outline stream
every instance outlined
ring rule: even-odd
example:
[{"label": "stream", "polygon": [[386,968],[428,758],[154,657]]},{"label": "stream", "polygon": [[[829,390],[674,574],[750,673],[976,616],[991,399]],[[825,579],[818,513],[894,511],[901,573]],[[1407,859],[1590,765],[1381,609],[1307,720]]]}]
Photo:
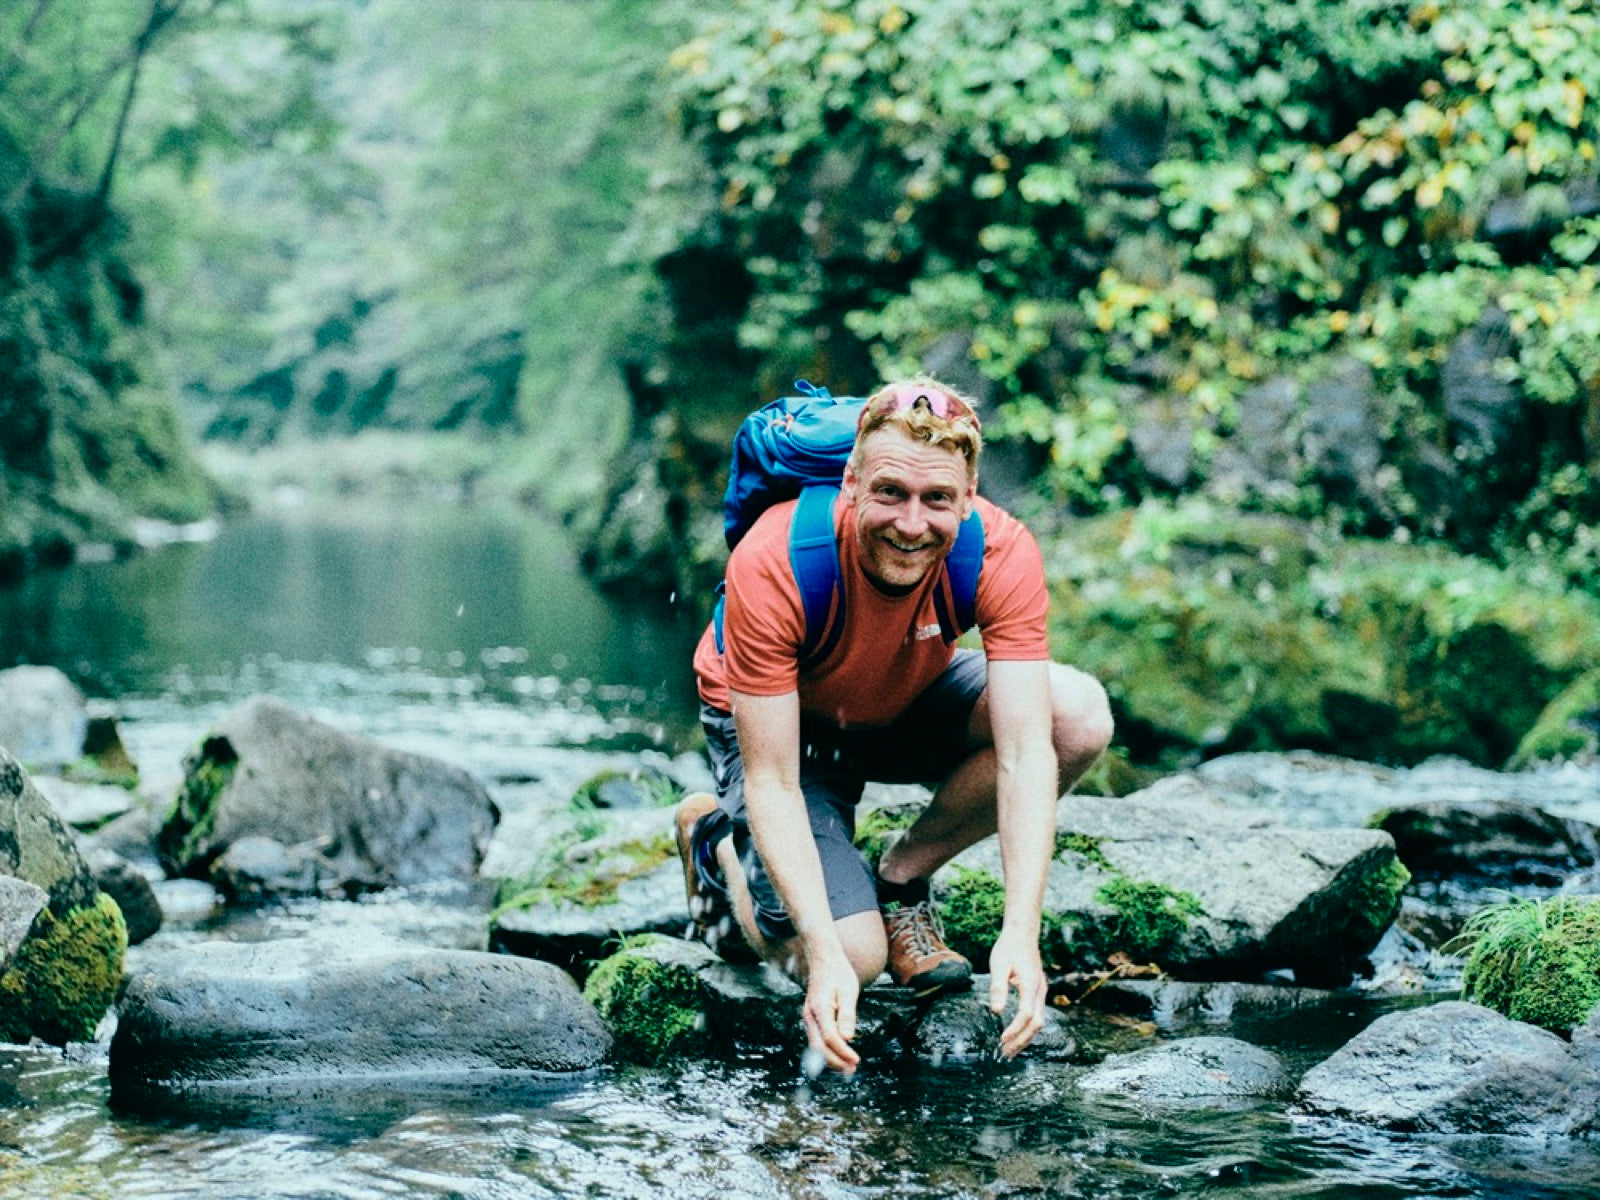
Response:
[{"label": "stream", "polygon": [[[1600,1197],[1600,1152],[1584,1144],[1540,1145],[1512,1139],[1403,1137],[1298,1117],[1279,1100],[1143,1105],[1078,1093],[1075,1063],[926,1065],[867,1062],[855,1078],[809,1078],[791,1061],[734,1058],[651,1069],[621,1066],[537,1090],[427,1087],[393,1080],[285,1108],[260,1095],[190,1110],[126,1111],[110,1104],[105,1039],[67,1048],[0,1046],[0,1200],[43,1197],[808,1197],[1058,1196],[1063,1197]],[[183,757],[218,713],[259,691],[342,727],[476,771],[508,812],[564,802],[571,784],[598,766],[693,755],[695,703],[687,662],[698,629],[669,602],[625,605],[586,582],[557,526],[523,510],[417,502],[272,510],[227,524],[214,540],[37,574],[0,594],[0,666],[48,662],[74,676],[99,710],[114,713],[148,790],[176,787]],[[293,937],[315,930],[382,931],[437,945],[482,947],[487,921],[482,889],[423,888],[343,901],[304,901],[246,914],[183,908],[183,887],[171,888],[168,927],[129,955],[177,953],[198,939]],[[1135,1049],[1158,1037],[1226,1033],[1273,1049],[1298,1074],[1395,1003],[1352,995],[1318,1017],[1210,1017],[1150,1023],[1099,1019],[1078,1035],[1096,1053]]]}]

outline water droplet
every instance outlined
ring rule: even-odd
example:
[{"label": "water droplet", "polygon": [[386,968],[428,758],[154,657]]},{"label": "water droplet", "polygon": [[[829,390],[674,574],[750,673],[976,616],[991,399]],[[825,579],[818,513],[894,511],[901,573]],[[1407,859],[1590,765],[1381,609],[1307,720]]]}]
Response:
[{"label": "water droplet", "polygon": [[814,1080],[820,1076],[825,1069],[826,1065],[824,1057],[821,1052],[809,1046],[802,1056],[800,1065],[803,1072],[808,1079]]}]

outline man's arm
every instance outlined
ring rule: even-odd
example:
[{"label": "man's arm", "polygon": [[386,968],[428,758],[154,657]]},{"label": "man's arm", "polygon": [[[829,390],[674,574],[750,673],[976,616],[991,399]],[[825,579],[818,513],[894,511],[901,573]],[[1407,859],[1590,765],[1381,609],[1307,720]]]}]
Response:
[{"label": "man's arm", "polygon": [[836,929],[828,900],[824,875],[801,791],[799,758],[800,712],[798,693],[759,697],[732,691],[731,700],[745,776],[745,803],[751,832],[759,855],[797,930],[807,993],[803,1014],[811,1047],[820,1053],[829,1068],[849,1073],[860,1061],[849,1042],[854,1036],[859,983]]},{"label": "man's arm", "polygon": [[1048,661],[1004,661],[988,663],[987,698],[997,767],[996,796],[999,840],[1005,887],[1004,917],[991,957],[990,1008],[998,1013],[1004,1010],[1009,989],[1015,987],[1018,997],[1018,1012],[1001,1036],[1000,1051],[1008,1059],[1027,1046],[1043,1026],[1047,987],[1039,952],[1044,891],[1054,848],[1058,779],[1052,732],[1052,707]]}]

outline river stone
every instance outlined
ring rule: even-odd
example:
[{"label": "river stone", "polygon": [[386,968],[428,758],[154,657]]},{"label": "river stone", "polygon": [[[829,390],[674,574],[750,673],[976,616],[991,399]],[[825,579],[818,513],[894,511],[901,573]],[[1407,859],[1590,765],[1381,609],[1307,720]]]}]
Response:
[{"label": "river stone", "polygon": [[1600,1108],[1600,1078],[1592,1061],[1555,1034],[1507,1018],[1483,1007],[1458,1000],[1384,1015],[1302,1078],[1297,1102],[1302,1111],[1404,1132],[1538,1136],[1594,1133]]},{"label": "river stone", "polygon": [[585,963],[605,958],[620,937],[656,934],[678,937],[691,925],[681,866],[673,839],[673,809],[667,808],[551,813],[535,852],[519,863],[519,878],[501,883],[500,906],[490,925],[490,946],[498,951],[546,960],[581,974]]},{"label": "river stone", "polygon": [[[1057,970],[1098,968],[1100,961],[1070,961],[1094,949],[1136,951],[1178,977],[1250,979],[1275,971],[1292,971],[1300,984],[1345,985],[1397,914],[1404,877],[1388,835],[1374,830],[1296,830],[1265,824],[1262,815],[1229,811],[1202,785],[1192,778],[1118,798],[1071,796],[1058,807],[1058,837],[1092,845],[1092,854],[1063,843],[1050,867],[1044,907],[1067,931],[1062,960],[1047,964]],[[1155,948],[1115,944],[1130,919],[1113,905],[1118,883],[1194,904],[1199,911],[1177,917],[1175,934]],[[947,926],[968,921],[950,900],[972,890],[973,871],[997,890],[1003,877],[997,841],[992,838],[964,852],[934,877],[944,903]],[[997,929],[978,939],[991,945]]]},{"label": "river stone", "polygon": [[566,973],[548,964],[483,952],[425,948],[380,941],[353,946],[339,939],[312,937],[253,943],[204,943],[187,946],[182,954],[160,954],[128,978],[110,1051],[110,1074],[114,1092],[180,1092],[197,1089],[410,1076],[491,1076],[503,1072],[568,1074],[598,1067],[611,1045],[602,1022]]},{"label": "river stone", "polygon": [[321,723],[272,698],[257,695],[225,715],[187,762],[185,787],[175,811],[160,831],[159,848],[167,873],[205,877],[214,862],[237,840],[252,836],[270,838],[290,847],[309,844],[331,863],[348,891],[474,877],[499,814],[486,791],[469,773],[441,761],[390,748]]},{"label": "river stone", "polygon": [[75,762],[82,756],[89,723],[85,697],[75,684],[56,667],[26,665],[0,671],[0,745],[32,770],[54,770]]},{"label": "river stone", "polygon": [[[934,1066],[999,1060],[999,1037],[1015,1015],[1015,994],[1011,996],[1006,1010],[998,1016],[988,1007],[989,976],[975,976],[971,990],[939,996],[923,1004],[910,1039],[910,1049],[921,1060]],[[1046,1008],[1043,1027],[1023,1053],[1027,1058],[1063,1062],[1073,1057],[1078,1045],[1055,1008]],[[912,1003],[907,996],[901,1003]]]},{"label": "river stone", "polygon": [[105,783],[80,783],[42,775],[34,780],[36,786],[66,824],[78,829],[93,830],[130,811],[135,803],[135,796],[126,788]]},{"label": "river stone", "polygon": [[43,889],[13,876],[0,874],[0,970],[4,970],[26,938],[38,913],[43,909],[48,897]]},{"label": "river stone", "polygon": [[1380,815],[1377,826],[1394,836],[1399,857],[1415,873],[1436,876],[1479,875],[1487,880],[1560,886],[1577,868],[1594,866],[1600,854],[1600,829],[1585,822],[1556,817],[1524,802],[1507,800],[1454,803],[1442,800],[1391,808]]},{"label": "river stone", "polygon": [[1600,765],[1568,763],[1514,771],[1496,771],[1478,767],[1456,758],[1437,757],[1410,768],[1392,768],[1329,755],[1295,751],[1284,753],[1241,753],[1222,756],[1202,764],[1190,774],[1204,783],[1216,802],[1291,826],[1310,828],[1361,828],[1376,814],[1393,808],[1442,802],[1459,805],[1510,802],[1531,805],[1553,815],[1600,825]]},{"label": "river stone", "polygon": [[0,874],[16,876],[43,889],[50,895],[50,908],[58,915],[93,904],[96,889],[91,873],[71,833],[14,757],[0,748]]},{"label": "river stone", "polygon": [[1205,1036],[1182,1039],[1128,1054],[1112,1055],[1077,1081],[1079,1089],[1094,1093],[1112,1093],[1144,1099],[1189,1099],[1207,1097],[1270,1097],[1286,1095],[1292,1090],[1289,1077],[1277,1055],[1234,1038]]},{"label": "river stone", "polygon": [[129,945],[138,945],[159,931],[163,923],[163,913],[150,878],[130,863],[108,850],[92,849],[86,855],[99,889],[114,900],[123,914]]}]

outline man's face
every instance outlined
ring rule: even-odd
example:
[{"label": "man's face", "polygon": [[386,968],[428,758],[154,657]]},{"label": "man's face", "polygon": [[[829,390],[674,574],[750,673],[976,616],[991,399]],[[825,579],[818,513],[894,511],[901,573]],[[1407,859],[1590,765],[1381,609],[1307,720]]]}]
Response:
[{"label": "man's face", "polygon": [[891,591],[912,589],[948,554],[973,501],[964,458],[959,451],[918,441],[891,425],[869,435],[863,444],[860,475],[847,467],[842,485],[845,498],[853,505],[857,549],[866,572],[873,581]]}]

